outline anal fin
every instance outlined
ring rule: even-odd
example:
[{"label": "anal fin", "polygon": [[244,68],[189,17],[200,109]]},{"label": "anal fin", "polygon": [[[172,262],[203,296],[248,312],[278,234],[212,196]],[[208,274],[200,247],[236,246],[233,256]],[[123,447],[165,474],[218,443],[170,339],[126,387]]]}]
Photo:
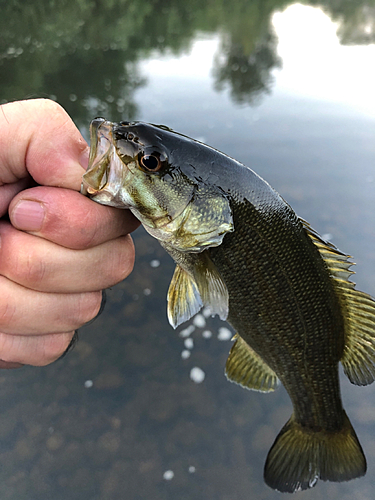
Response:
[{"label": "anal fin", "polygon": [[279,380],[275,373],[249,345],[237,334],[234,336],[235,342],[231,349],[229,356],[226,363],[226,375],[229,380],[249,389],[264,392],[273,392],[279,383]]}]

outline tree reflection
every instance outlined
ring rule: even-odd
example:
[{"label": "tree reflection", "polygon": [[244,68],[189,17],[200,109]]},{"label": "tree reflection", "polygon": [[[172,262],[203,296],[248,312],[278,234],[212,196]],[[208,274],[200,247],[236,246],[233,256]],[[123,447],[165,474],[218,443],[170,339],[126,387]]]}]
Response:
[{"label": "tree reflection", "polygon": [[[218,91],[229,87],[232,98],[239,104],[255,104],[263,94],[272,91],[272,69],[281,65],[276,51],[277,41],[271,29],[271,16],[276,9],[281,10],[292,2],[285,0],[221,0],[206,3],[195,0],[139,0],[132,2],[128,0],[63,0],[58,3],[54,0],[11,0],[3,2],[0,20],[0,94],[3,101],[35,96],[54,96],[80,124],[86,124],[94,115],[104,114],[112,119],[133,118],[138,114],[134,96],[136,90],[146,82],[138,71],[139,61],[155,53],[171,52],[177,55],[187,49],[198,32],[220,33],[222,40],[215,62],[214,71],[215,86]],[[321,5],[339,21],[338,33],[343,43],[366,43],[375,39],[374,26],[375,13],[372,1],[323,0],[319,2],[310,0],[309,5]]]},{"label": "tree reflection", "polygon": [[281,61],[276,52],[277,39],[273,34],[268,34],[266,38],[261,43],[257,44],[253,52],[249,54],[245,54],[243,45],[238,43],[234,43],[230,40],[222,44],[220,54],[215,58],[214,67],[215,86],[217,90],[222,90],[229,85],[231,95],[234,101],[239,104],[255,104],[262,94],[266,93],[270,93],[272,81],[271,70],[276,67],[281,66]]}]

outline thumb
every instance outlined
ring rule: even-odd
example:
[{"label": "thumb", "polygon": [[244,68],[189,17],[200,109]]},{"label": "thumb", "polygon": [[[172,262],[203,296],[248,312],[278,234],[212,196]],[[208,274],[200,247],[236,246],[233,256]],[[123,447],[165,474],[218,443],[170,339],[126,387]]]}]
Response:
[{"label": "thumb", "polygon": [[69,116],[62,107],[53,101],[45,99],[35,99],[8,103],[1,106],[0,121],[0,184],[10,184],[31,176],[39,185],[62,187],[79,190],[83,171],[88,161],[88,146]]}]

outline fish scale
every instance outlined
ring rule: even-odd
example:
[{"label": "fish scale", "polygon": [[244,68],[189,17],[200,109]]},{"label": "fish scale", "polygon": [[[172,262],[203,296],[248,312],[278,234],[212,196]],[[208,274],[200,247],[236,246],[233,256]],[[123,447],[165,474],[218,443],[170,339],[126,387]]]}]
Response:
[{"label": "fish scale", "polygon": [[339,381],[339,361],[352,384],[364,385],[375,380],[375,301],[368,294],[358,291],[349,279],[352,273],[349,257],[321,238],[306,221],[302,220],[270,185],[249,168],[215,149],[165,127],[139,122],[113,123],[100,118],[93,121],[90,127],[91,146],[89,166],[83,177],[82,191],[98,203],[130,209],[149,233],[159,241],[176,263],[167,298],[168,319],[174,328],[191,318],[204,306],[230,323],[237,331],[226,365],[226,378],[246,388],[266,392],[274,391],[281,380],[293,403],[293,413],[276,438],[267,456],[264,471],[265,482],[272,488],[289,493],[314,487],[318,480],[345,481],[362,476],[366,471],[366,460],[355,432],[342,406]]},{"label": "fish scale", "polygon": [[[292,399],[297,421],[307,427],[318,427],[334,430],[341,428],[342,424],[337,362],[342,355],[337,342],[343,329],[339,302],[332,293],[332,288],[325,270],[311,264],[312,260],[308,255],[316,251],[307,238],[303,238],[297,247],[294,239],[295,225],[301,233],[303,228],[287,221],[286,229],[278,233],[285,236],[275,239],[264,230],[270,223],[260,224],[260,214],[247,214],[255,210],[242,204],[233,207],[235,232],[226,235],[221,246],[210,249],[210,255],[228,287],[230,301],[228,321],[279,376]],[[326,287],[321,291],[320,308],[315,284],[326,281]],[[277,247],[285,249],[287,243],[295,248],[283,252],[277,251]],[[254,218],[258,222],[255,231],[249,222]],[[318,390],[311,391],[311,378]],[[336,320],[332,321],[332,310],[336,310]],[[327,309],[327,296],[333,304]],[[331,330],[331,340],[327,341],[327,334]],[[236,311],[246,311],[239,316]],[[303,279],[293,278],[302,274]],[[279,272],[283,266],[287,270]],[[285,223],[281,217],[280,225]],[[323,400],[329,403],[323,406]],[[300,368],[296,371],[295,364]],[[231,242],[235,237],[236,243]],[[318,275],[323,271],[323,276]]]}]

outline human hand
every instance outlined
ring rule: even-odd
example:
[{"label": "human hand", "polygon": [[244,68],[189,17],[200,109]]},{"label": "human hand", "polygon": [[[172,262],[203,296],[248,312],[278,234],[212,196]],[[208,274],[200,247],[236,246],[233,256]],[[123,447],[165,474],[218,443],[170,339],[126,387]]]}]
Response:
[{"label": "human hand", "polygon": [[[134,247],[129,233],[140,224],[130,212],[99,205],[80,195],[81,178],[88,161],[88,146],[66,112],[53,101],[38,99],[1,105],[0,114],[0,218],[0,276],[0,368],[15,368],[24,364],[45,365],[59,358],[67,349],[75,330],[95,317],[101,308],[102,290],[122,280],[131,272],[134,261]],[[8,210],[10,222],[4,216]]]}]

